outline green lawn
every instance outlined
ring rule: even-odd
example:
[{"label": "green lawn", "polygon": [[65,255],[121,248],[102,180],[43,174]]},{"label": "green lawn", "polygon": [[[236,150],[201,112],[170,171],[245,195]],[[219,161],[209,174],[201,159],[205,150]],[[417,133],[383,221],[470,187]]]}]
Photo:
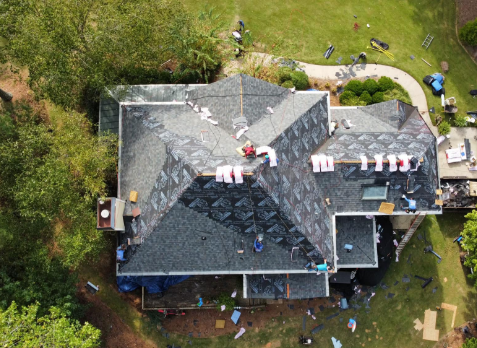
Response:
[{"label": "green lawn", "polygon": [[[361,347],[363,343],[368,347],[432,347],[435,343],[422,340],[422,333],[413,329],[413,321],[417,318],[424,322],[424,311],[429,308],[433,310],[443,302],[458,306],[455,324],[457,326],[477,316],[477,291],[466,277],[459,260],[459,247],[451,241],[461,232],[464,216],[452,213],[444,216],[430,216],[426,218],[419,229],[404,250],[399,263],[393,262],[383,281],[391,288],[387,290],[378,289],[370,302],[371,310],[366,310],[364,306],[359,311],[349,310],[344,312],[338,317],[328,321],[326,317],[336,312],[335,307],[316,314],[317,320],[313,321],[308,317],[306,334],[316,325],[324,323],[326,327],[315,337],[320,347],[331,347],[331,336],[337,337],[346,348]],[[258,331],[248,329],[242,338],[236,341],[229,335],[208,339],[191,338],[194,347],[261,347],[270,342],[280,343],[283,348],[297,346],[297,338],[302,332],[302,313],[297,312],[295,317],[278,318],[268,323],[267,327]],[[155,343],[160,347],[173,343],[185,347],[189,338],[172,334],[167,341],[157,329],[157,322],[154,317],[144,319],[134,308],[127,306],[114,289],[114,274],[106,279],[99,276],[94,269],[88,268],[81,271],[84,277],[96,284],[100,284],[102,290],[97,294],[141,337]],[[437,324],[441,337],[451,330],[452,313],[444,310],[438,313]],[[439,265],[435,256],[423,253],[424,241],[417,238],[418,234],[424,233],[436,252],[442,256],[443,260]],[[412,278],[410,283],[401,283],[404,274],[434,277],[434,281],[425,289],[421,288],[422,281]],[[358,315],[358,327],[353,335],[346,327],[347,319]],[[385,298],[388,293],[394,293],[395,297],[391,299]],[[411,263],[406,262],[411,253]],[[433,294],[432,289],[436,287],[438,291]],[[343,317],[343,322],[339,322],[339,317]],[[408,285],[410,291],[404,291]],[[394,287],[396,281],[400,282]]]},{"label": "green lawn", "polygon": [[[342,62],[347,64],[351,62],[349,56],[365,50],[368,54],[368,63],[375,63],[379,53],[367,49],[370,38],[375,37],[390,44],[390,50],[397,59],[393,62],[383,55],[378,63],[395,66],[409,73],[421,83],[428,99],[429,107],[433,106],[440,110],[440,99],[432,95],[430,88],[422,83],[422,78],[426,75],[441,71],[439,62],[448,61],[451,70],[446,75],[445,88],[447,97],[456,96],[460,114],[477,109],[477,99],[472,99],[468,92],[477,86],[477,66],[459,44],[456,37],[455,24],[456,11],[454,1],[442,0],[400,0],[396,1],[382,0],[349,1],[345,0],[323,1],[219,0],[203,0],[199,3],[213,6],[232,27],[239,18],[245,21],[246,29],[250,29],[256,41],[265,44],[264,51],[314,64],[336,64],[336,60],[340,55],[344,58]],[[428,33],[435,37],[429,49],[425,50],[421,45]],[[333,44],[336,48],[330,59],[326,60],[323,55],[329,44]],[[190,9],[201,9],[196,0],[183,0]],[[361,26],[356,33],[352,27],[356,21]],[[420,58],[427,60],[433,67],[426,65]],[[414,55],[417,59],[411,60],[410,55]],[[368,22],[371,28],[365,27]]]}]

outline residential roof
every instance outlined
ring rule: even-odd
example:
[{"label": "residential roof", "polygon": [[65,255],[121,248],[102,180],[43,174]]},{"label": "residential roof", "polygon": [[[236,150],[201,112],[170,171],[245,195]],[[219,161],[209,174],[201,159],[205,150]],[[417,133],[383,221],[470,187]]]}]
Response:
[{"label": "residential roof", "polygon": [[[337,265],[342,268],[358,268],[362,267],[373,268],[378,268],[378,260],[376,244],[376,225],[374,217],[358,216],[336,216],[336,253],[338,257]],[[349,253],[345,248],[346,244],[352,245],[352,249]]]},{"label": "residential roof", "polygon": [[[342,220],[341,215],[365,214],[378,211],[381,201],[362,201],[363,184],[389,185],[387,202],[396,203],[395,212],[400,213],[401,196],[409,174],[416,177],[416,194],[419,210],[439,212],[441,208],[434,205],[435,191],[438,186],[435,139],[414,107],[395,101],[354,109],[330,109],[328,92],[291,92],[287,89],[244,75],[237,75],[209,85],[163,87],[169,91],[161,94],[160,87],[131,89],[127,102],[121,102],[120,121],[119,198],[128,200],[130,190],[139,191],[138,203],[127,202],[125,213],[130,215],[137,206],[142,212],[121,236],[122,242],[129,238],[138,238],[143,242],[127,251],[128,260],[119,266],[118,275],[199,274],[224,274],[229,273],[252,274],[270,273],[279,274],[307,273],[302,266],[310,260],[320,263],[325,257],[332,267],[337,246],[333,244],[335,228],[333,215],[337,215],[337,224]],[[360,164],[348,163],[364,154],[370,159],[376,154],[397,153],[404,151],[424,159],[418,171],[409,173],[389,172],[386,163],[382,172],[376,172],[374,164],[369,164],[367,171],[360,171]],[[277,167],[262,164],[262,158],[253,159],[241,157],[236,150],[249,140],[258,146],[269,146],[275,150],[280,161]],[[215,181],[216,168],[224,165],[241,166],[253,175],[245,176],[243,184],[228,184]],[[334,172],[313,173],[309,159],[315,153],[333,156],[336,162]],[[247,118],[249,130],[238,140],[234,138],[233,120],[239,117]],[[204,121],[185,101],[209,110],[218,126]],[[348,119],[353,126],[347,130],[341,127],[330,137],[330,119]],[[257,234],[263,234],[265,247],[263,253],[253,253],[251,249]],[[369,237],[372,230],[363,225],[363,236]],[[243,242],[244,253],[237,253]]]},{"label": "residential roof", "polygon": [[247,298],[274,299],[305,299],[329,296],[328,276],[323,273],[317,276],[316,272],[310,272],[305,274],[297,274],[261,275],[246,275],[246,290]]}]

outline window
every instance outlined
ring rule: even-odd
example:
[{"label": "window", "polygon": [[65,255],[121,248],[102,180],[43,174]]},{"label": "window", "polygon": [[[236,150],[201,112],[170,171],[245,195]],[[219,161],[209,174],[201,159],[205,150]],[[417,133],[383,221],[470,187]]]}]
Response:
[{"label": "window", "polygon": [[387,199],[388,187],[387,185],[384,185],[380,186],[363,186],[363,191],[362,200],[385,200]]}]

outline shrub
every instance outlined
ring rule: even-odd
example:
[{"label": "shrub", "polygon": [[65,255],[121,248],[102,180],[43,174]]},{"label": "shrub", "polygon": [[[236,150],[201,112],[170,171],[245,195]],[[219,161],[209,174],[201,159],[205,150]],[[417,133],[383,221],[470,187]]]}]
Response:
[{"label": "shrub", "polygon": [[476,46],[477,44],[477,18],[476,20],[467,22],[460,30],[459,32],[459,36],[460,40],[472,46]]},{"label": "shrub", "polygon": [[372,97],[368,91],[364,91],[359,98],[359,101],[364,103],[364,105],[368,105],[372,103]]},{"label": "shrub", "polygon": [[439,124],[438,129],[439,134],[444,135],[450,134],[451,128],[450,124],[447,121],[443,121]]},{"label": "shrub", "polygon": [[379,90],[383,92],[390,90],[392,90],[394,87],[394,83],[392,79],[388,77],[382,76],[378,81]]},{"label": "shrub", "polygon": [[328,82],[326,82],[325,87],[325,88],[329,89],[327,88],[330,88],[330,83]]},{"label": "shrub", "polygon": [[372,97],[372,102],[375,103],[379,103],[384,101],[384,93],[382,92],[376,92]]},{"label": "shrub", "polygon": [[345,91],[349,91],[353,92],[356,96],[360,96],[363,91],[363,84],[361,81],[357,80],[352,80],[344,87]]},{"label": "shrub", "polygon": [[472,338],[468,338],[462,346],[461,348],[477,348],[477,338],[473,337]]},{"label": "shrub", "polygon": [[462,115],[456,115],[453,122],[456,127],[463,127],[467,126],[467,124],[466,117]]},{"label": "shrub", "polygon": [[292,81],[291,80],[287,80],[289,81],[285,81],[284,84],[283,82],[281,86],[285,88],[293,88],[294,86]]},{"label": "shrub", "polygon": [[396,99],[408,104],[412,105],[412,102],[410,97],[408,93],[400,84],[396,83],[394,83],[394,89],[384,92],[384,101],[387,101]]},{"label": "shrub", "polygon": [[287,67],[280,67],[278,71],[279,83],[282,84],[287,81],[290,80],[291,80],[291,73],[293,72],[291,68]]},{"label": "shrub", "polygon": [[297,90],[304,90],[308,89],[309,85],[308,76],[307,74],[301,71],[293,71],[290,75],[293,83]]},{"label": "shrub", "polygon": [[337,88],[335,87],[334,86],[331,90],[332,93],[335,94],[337,93]]},{"label": "shrub", "polygon": [[236,306],[235,299],[230,296],[231,295],[227,293],[223,293],[219,295],[217,299],[217,307],[215,307],[219,310],[221,310],[221,306],[224,305],[226,310],[234,310],[235,304]]},{"label": "shrub", "polygon": [[342,106],[355,106],[359,104],[359,99],[354,92],[350,91],[345,91],[340,95],[339,99]]},{"label": "shrub", "polygon": [[368,92],[371,96],[372,95],[378,91],[379,89],[378,83],[373,79],[367,79],[363,84],[363,90]]}]

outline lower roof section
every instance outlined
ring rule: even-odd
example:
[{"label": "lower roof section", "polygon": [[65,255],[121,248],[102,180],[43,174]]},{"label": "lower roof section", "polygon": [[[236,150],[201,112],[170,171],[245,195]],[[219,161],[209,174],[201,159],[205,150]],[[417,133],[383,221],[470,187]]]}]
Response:
[{"label": "lower roof section", "polygon": [[[336,216],[336,254],[338,258],[337,264],[338,268],[378,268],[376,232],[376,223],[374,217],[370,216]],[[353,248],[349,251],[350,247]]]},{"label": "lower roof section", "polygon": [[244,275],[244,297],[248,298],[267,299],[305,299],[323,297],[329,297],[329,290],[328,273],[317,274],[316,272],[308,272],[305,274],[288,274],[266,275]]}]

